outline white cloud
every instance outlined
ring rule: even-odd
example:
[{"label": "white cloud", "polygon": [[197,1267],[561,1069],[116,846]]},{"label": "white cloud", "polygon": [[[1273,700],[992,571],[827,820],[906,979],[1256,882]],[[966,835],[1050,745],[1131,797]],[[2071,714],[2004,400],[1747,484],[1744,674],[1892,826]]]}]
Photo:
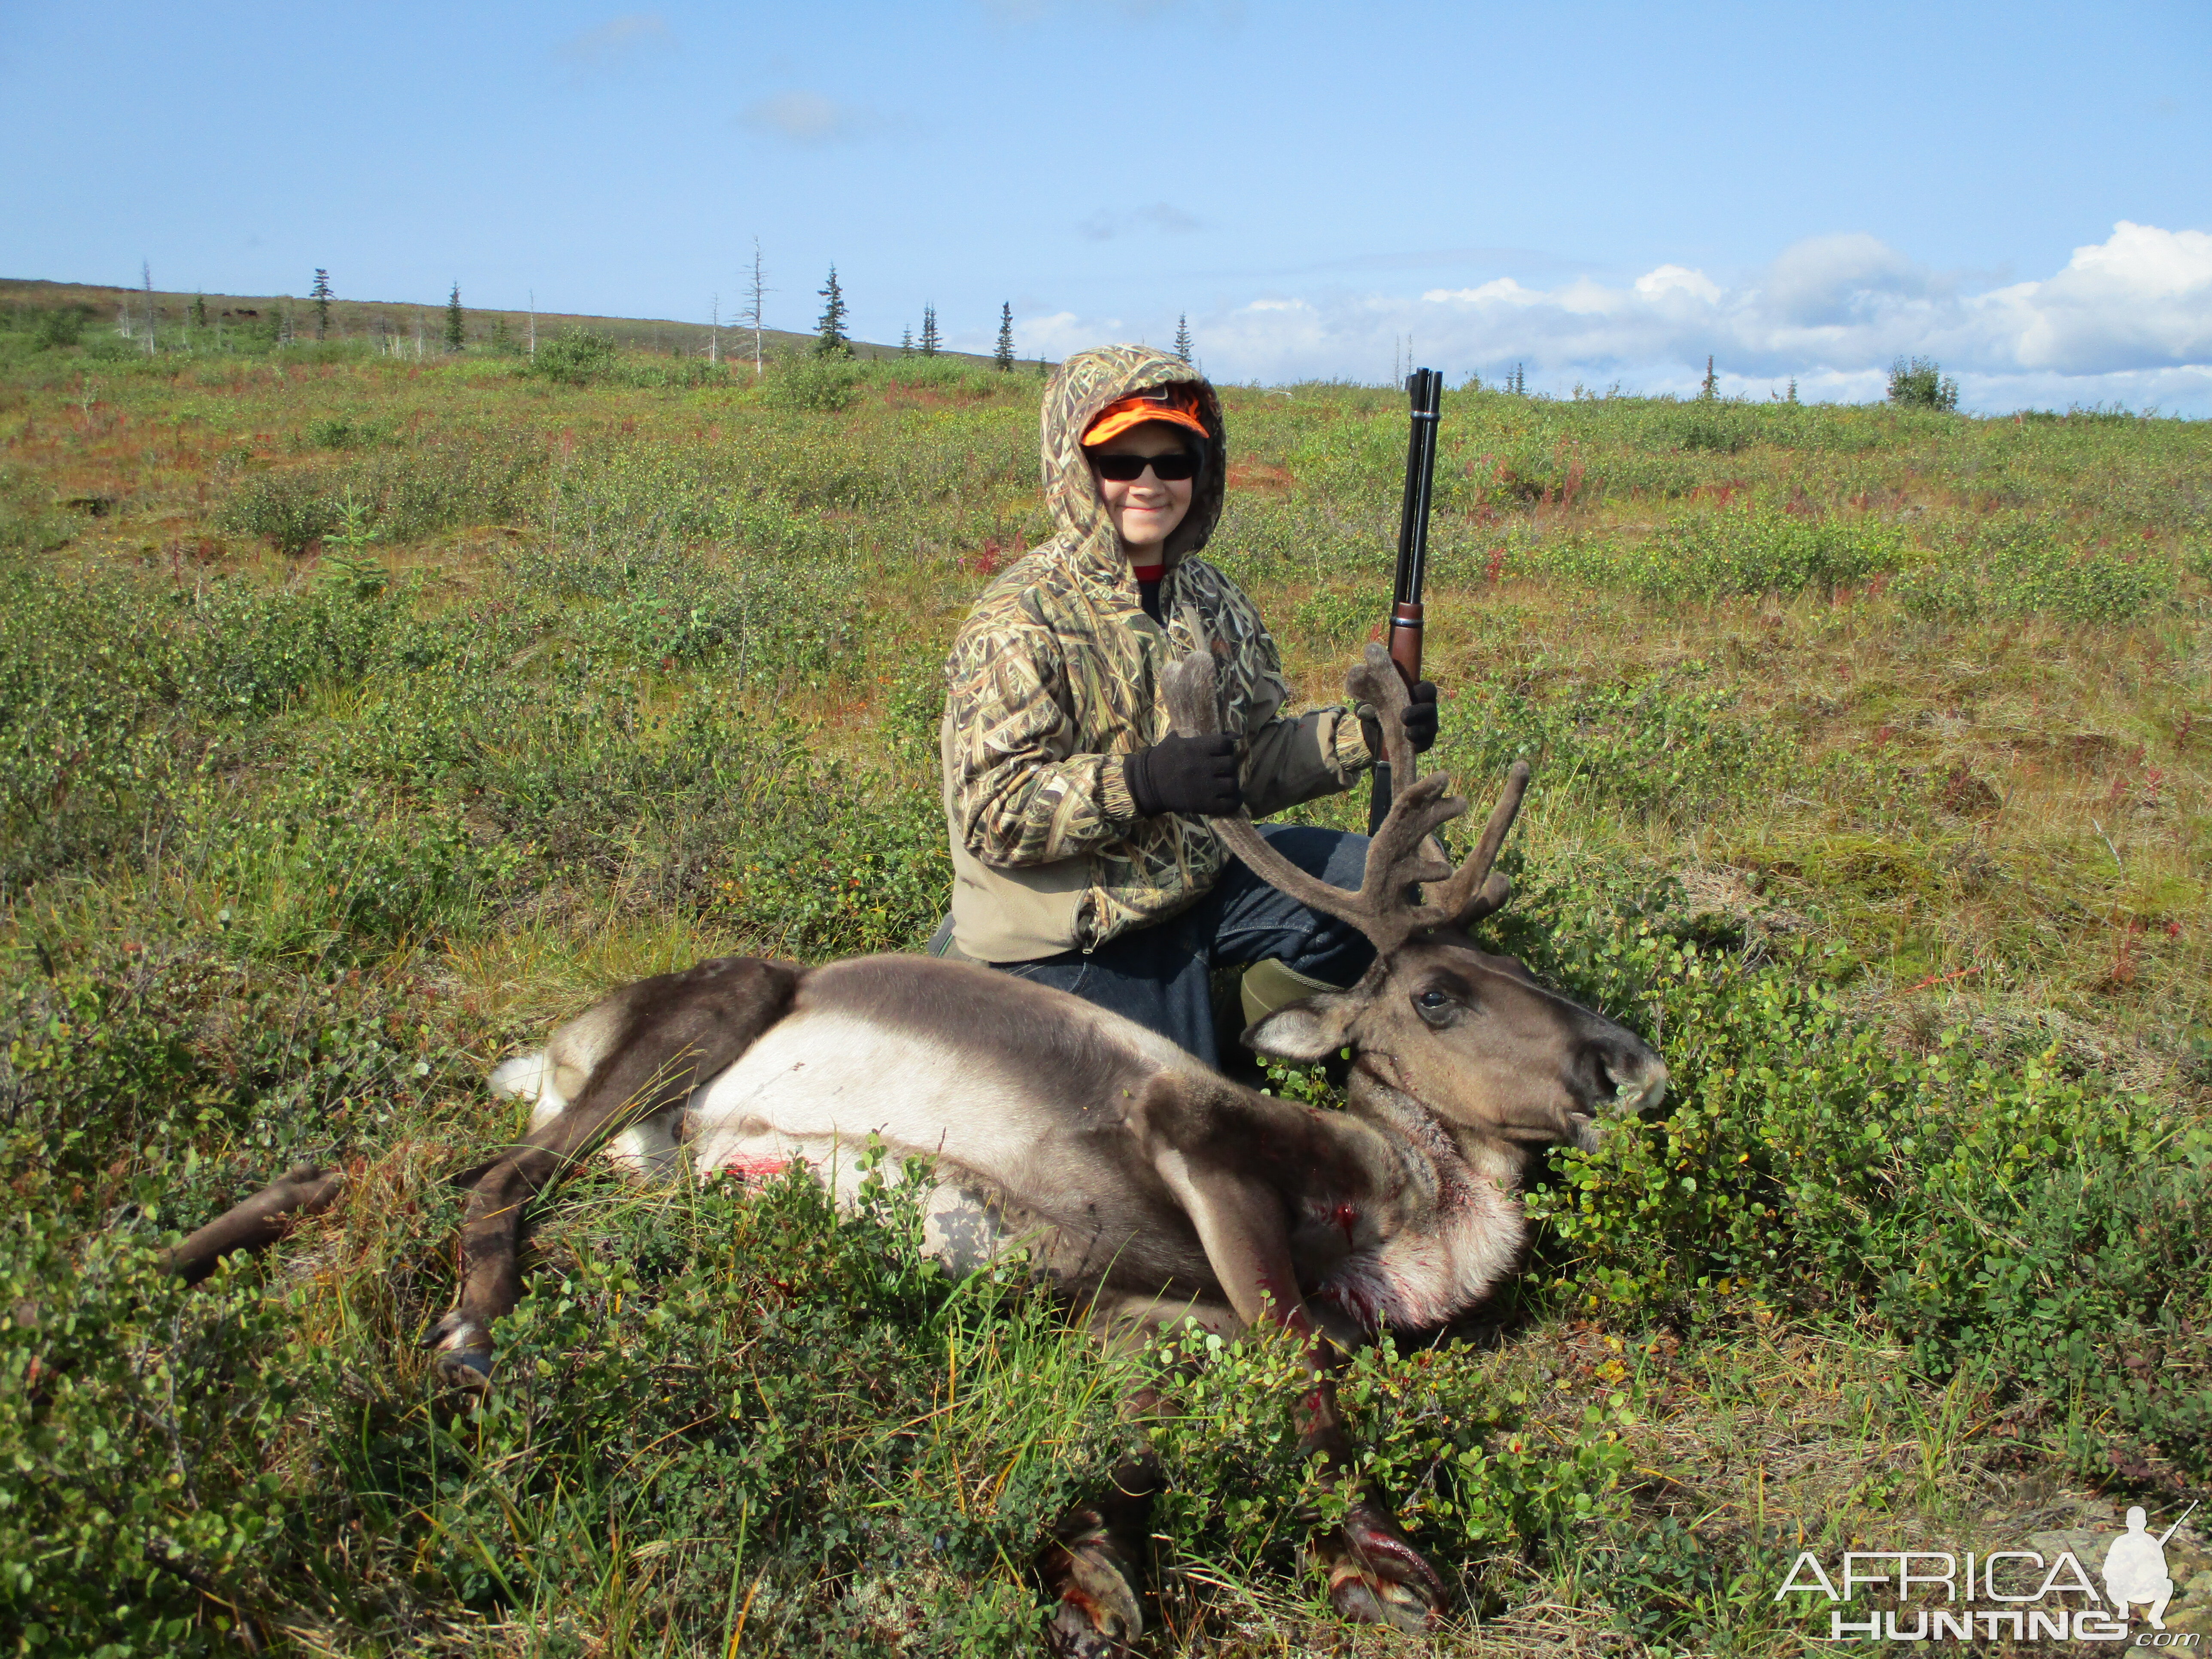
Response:
[{"label": "white cloud", "polygon": [[740,124],[757,131],[804,144],[826,144],[866,137],[886,129],[891,123],[881,113],[861,106],[842,103],[819,92],[794,88],[759,99],[746,106],[738,118]]},{"label": "white cloud", "polygon": [[2212,235],[2201,231],[2171,232],[2122,220],[2107,242],[2075,248],[2068,265],[2047,282],[2017,284],[1981,297],[1975,304],[1975,315],[1990,337],[2008,345],[2017,368],[2075,374],[2212,364]]},{"label": "white cloud", "polygon": [[580,70],[621,69],[645,52],[663,48],[673,43],[665,19],[658,13],[623,15],[568,39],[556,48],[556,53]]},{"label": "white cloud", "polygon": [[1077,228],[1086,237],[1098,240],[1110,240],[1119,235],[1141,232],[1171,234],[1190,234],[1203,228],[1200,220],[1164,201],[1120,213],[1102,210],[1082,222]]},{"label": "white cloud", "polygon": [[1932,356],[1961,380],[1968,403],[1983,409],[2113,401],[2212,415],[2212,234],[2120,222],[2106,241],[2076,249],[2065,267],[2049,277],[1978,292],[1862,233],[1820,236],[1789,246],[1763,270],[1732,285],[1681,264],[1662,264],[1628,282],[1579,276],[1545,289],[1505,277],[1413,295],[1334,290],[1275,295],[1191,319],[1209,367],[1230,379],[1276,380],[1339,376],[1381,380],[1409,333],[1419,361],[1441,366],[1455,380],[1474,368],[1489,378],[1525,362],[1532,384],[1562,392],[1574,382],[1655,392],[1692,389],[1713,356],[1727,390],[1761,392],[1795,377],[1802,396],[1881,397],[1887,366],[1899,356]]},{"label": "white cloud", "polygon": [[1643,300],[1656,302],[1677,295],[1709,304],[1719,301],[1722,291],[1703,272],[1667,263],[1636,279],[1633,292]]},{"label": "white cloud", "polygon": [[[1055,361],[1075,350],[1099,343],[1102,337],[1095,331],[1099,325],[1066,310],[1047,315],[1014,319],[1014,334],[1018,351],[1025,360],[1042,355]],[[1106,325],[1110,330],[1119,330],[1119,321],[1109,321]],[[1116,332],[1104,337],[1120,337]]]}]

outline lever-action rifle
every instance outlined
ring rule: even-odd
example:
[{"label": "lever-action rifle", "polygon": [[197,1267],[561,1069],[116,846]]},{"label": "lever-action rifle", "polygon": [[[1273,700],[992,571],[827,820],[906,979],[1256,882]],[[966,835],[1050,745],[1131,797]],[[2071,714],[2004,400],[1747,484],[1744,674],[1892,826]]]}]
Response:
[{"label": "lever-action rifle", "polygon": [[[1421,678],[1423,623],[1422,599],[1443,385],[1442,373],[1430,368],[1415,369],[1407,382],[1411,410],[1409,443],[1389,633],[1389,651],[1393,662],[1409,688]],[[1372,772],[1370,819],[1370,835],[1378,830],[1389,808],[1392,795],[1391,769],[1378,753]]]}]

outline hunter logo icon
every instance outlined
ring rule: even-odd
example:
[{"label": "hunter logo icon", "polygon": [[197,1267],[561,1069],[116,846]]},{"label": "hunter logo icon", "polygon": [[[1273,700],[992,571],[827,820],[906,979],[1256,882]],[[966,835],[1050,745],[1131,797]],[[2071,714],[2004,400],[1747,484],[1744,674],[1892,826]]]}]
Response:
[{"label": "hunter logo icon", "polygon": [[[2143,1609],[2148,1629],[2132,1632],[2136,1647],[2195,1649],[2201,1638],[2197,1630],[2169,1631],[2164,1616],[2178,1592],[2166,1549],[2197,1504],[2192,1504],[2160,1534],[2149,1533],[2146,1510],[2136,1506],[2125,1512],[2126,1529],[2104,1547],[2100,1590],[2090,1574],[2100,1534],[2090,1532],[2036,1534],[2029,1549],[1850,1551],[1842,1555],[1834,1576],[1813,1552],[1800,1552],[1774,1598],[1814,1595],[1826,1598],[1830,1641],[1920,1642],[2129,1642],[2136,1608]],[[1858,1606],[1860,1590],[1878,1589],[1896,1608]],[[2201,1587],[2191,1579],[2192,1599]]]},{"label": "hunter logo icon", "polygon": [[2126,1510],[2127,1531],[2113,1541],[2106,1556],[2101,1572],[2114,1617],[2125,1621],[2132,1604],[2148,1604],[2148,1620],[2154,1630],[2164,1631],[2164,1613],[2175,1589],[2165,1560],[2165,1546],[2190,1511],[2186,1511],[2156,1538],[2148,1533],[2146,1511],[2138,1505]]}]

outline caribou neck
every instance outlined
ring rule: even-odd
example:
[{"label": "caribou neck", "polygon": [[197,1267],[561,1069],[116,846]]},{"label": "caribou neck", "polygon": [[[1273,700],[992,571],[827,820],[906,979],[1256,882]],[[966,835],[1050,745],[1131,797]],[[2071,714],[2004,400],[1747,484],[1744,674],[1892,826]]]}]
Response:
[{"label": "caribou neck", "polygon": [[1506,1194],[1519,1190],[1528,1161],[1523,1150],[1451,1121],[1431,1109],[1405,1087],[1399,1067],[1388,1054],[1362,1050],[1355,1059],[1347,1088],[1347,1107],[1406,1149],[1401,1156],[1427,1166],[1440,1208],[1449,1203],[1453,1186],[1470,1177],[1487,1182]]}]

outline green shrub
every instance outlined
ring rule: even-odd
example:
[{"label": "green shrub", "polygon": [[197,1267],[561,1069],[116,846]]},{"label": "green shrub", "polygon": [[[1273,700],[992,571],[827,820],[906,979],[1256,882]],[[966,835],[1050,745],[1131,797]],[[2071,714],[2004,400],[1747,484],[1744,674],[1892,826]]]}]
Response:
[{"label": "green shrub", "polygon": [[304,429],[304,441],[308,447],[337,450],[373,447],[388,441],[392,433],[388,422],[358,419],[347,416],[337,416],[312,420]]},{"label": "green shrub", "polygon": [[1749,447],[1758,437],[1758,414],[1746,406],[1712,400],[1705,400],[1686,406],[1662,428],[1677,447],[1686,451],[1733,455]]},{"label": "green shrub", "polygon": [[67,514],[54,509],[26,472],[13,467],[0,467],[0,552],[44,552],[65,544],[73,536],[76,526]]},{"label": "green shrub", "polygon": [[40,349],[65,349],[81,345],[91,313],[88,307],[76,305],[42,310],[37,315],[30,331]]},{"label": "green shrub", "polygon": [[1960,391],[1955,380],[1942,375],[1937,362],[1916,356],[1895,360],[1888,374],[1887,395],[1890,403],[1899,407],[1948,412],[1956,410]]},{"label": "green shrub", "polygon": [[307,468],[257,474],[245,480],[223,504],[217,515],[218,525],[231,532],[265,538],[278,552],[297,556],[315,548],[342,523],[342,507],[328,477],[318,468]]},{"label": "green shrub", "polygon": [[1803,963],[1753,965],[1644,923],[1613,934],[1542,936],[1534,918],[1567,895],[1536,899],[1515,925],[1536,947],[1530,964],[1607,1004],[1645,1000],[1674,1076],[1667,1108],[1652,1121],[1618,1125],[1595,1153],[1557,1153],[1558,1181],[1529,1194],[1529,1212],[1552,1232],[1554,1289],[1569,1304],[1629,1320],[1722,1318],[1754,1305],[1858,1308],[1884,1321],[1929,1376],[1973,1366],[2003,1391],[2072,1403],[2069,1449],[2090,1468],[2159,1455],[2199,1475],[2212,1467],[2212,1399],[2197,1378],[2212,1353],[2212,1290],[2191,1266],[2193,1239],[2212,1213],[2212,1134],[2163,1122],[2146,1101],[2056,1075],[2049,1055],[2010,1067],[1978,1055],[1957,1035],[1917,1057],[1852,1020]]},{"label": "green shrub", "polygon": [[1663,816],[1694,815],[1725,800],[1771,791],[1796,773],[1800,763],[1789,735],[1764,722],[1731,718],[1736,693],[1697,684],[1704,665],[1693,663],[1680,672],[1627,685],[1571,685],[1553,690],[1493,683],[1461,693],[1471,712],[1453,726],[1443,763],[1468,781],[1498,779],[1516,759],[1526,758],[1540,769],[1547,797],[1589,799]]},{"label": "green shrub", "polygon": [[793,768],[781,789],[782,812],[757,825],[730,854],[730,873],[714,892],[714,907],[784,954],[817,957],[920,948],[949,906],[951,879],[943,811],[933,790],[912,788],[882,799],[834,766],[814,771]]},{"label": "green shrub", "polygon": [[2179,574],[2170,556],[2139,543],[2132,548],[2082,544],[2063,522],[2028,515],[2014,515],[1994,522],[1906,570],[1892,585],[1892,591],[1906,610],[1935,619],[2045,615],[2079,623],[2123,623],[2170,605],[2178,593]]},{"label": "green shrub", "polygon": [[[1571,1545],[1576,1534],[1626,1514],[1624,1481],[1633,1464],[1621,1431],[1634,1420],[1622,1395],[1585,1407],[1572,1421],[1540,1425],[1525,1392],[1504,1393],[1487,1382],[1483,1358],[1468,1347],[1434,1347],[1401,1354],[1389,1338],[1354,1356],[1339,1380],[1339,1400],[1358,1449],[1359,1472],[1389,1494],[1405,1530],[1433,1560],[1449,1567],[1487,1559],[1547,1554]],[[1153,1363],[1170,1377],[1181,1365],[1184,1380],[1169,1386],[1170,1413],[1151,1430],[1171,1478],[1155,1523],[1182,1555],[1242,1574],[1295,1575],[1315,1516],[1325,1526],[1340,1519],[1349,1498],[1299,1456],[1299,1413],[1312,1387],[1297,1336],[1261,1327],[1233,1341],[1190,1328],[1167,1332],[1154,1346]]]},{"label": "green shrub", "polygon": [[207,1602],[207,1592],[235,1607],[263,1575],[283,1569],[291,1557],[282,1476],[261,1471],[242,1445],[279,1432],[293,1398],[282,1371],[256,1362],[282,1342],[286,1312],[246,1281],[195,1296],[156,1267],[142,1237],[106,1236],[80,1245],[73,1223],[47,1214],[23,1216],[0,1237],[0,1294],[10,1312],[0,1320],[0,1437],[11,1449],[0,1474],[0,1618],[25,1650],[98,1655],[105,1658],[235,1650],[238,1618]]},{"label": "green shrub", "polygon": [[522,372],[561,384],[581,386],[605,378],[617,363],[618,348],[612,337],[580,326],[570,326],[539,345]]},{"label": "green shrub", "polygon": [[[384,539],[403,541],[459,525],[507,522],[529,516],[538,500],[537,475],[544,464],[543,453],[508,440],[444,439],[404,448],[384,446],[356,460],[322,462],[247,476],[234,486],[216,513],[217,525],[234,533],[264,538],[279,551],[297,556],[313,550],[344,526],[349,501],[366,509],[367,521]],[[347,447],[372,442],[371,429],[348,424]]]},{"label": "green shrub", "polygon": [[772,366],[760,392],[762,399],[774,408],[811,413],[829,413],[846,410],[853,404],[866,373],[858,363],[844,356],[793,356],[783,359]]},{"label": "green shrub", "polygon": [[1898,568],[1905,559],[1905,539],[1899,529],[1869,516],[1827,517],[1749,508],[1687,515],[1627,544],[1601,534],[1516,544],[1504,571],[1630,591],[1650,599],[1707,603],[1735,596],[1811,592],[1829,594]]}]

